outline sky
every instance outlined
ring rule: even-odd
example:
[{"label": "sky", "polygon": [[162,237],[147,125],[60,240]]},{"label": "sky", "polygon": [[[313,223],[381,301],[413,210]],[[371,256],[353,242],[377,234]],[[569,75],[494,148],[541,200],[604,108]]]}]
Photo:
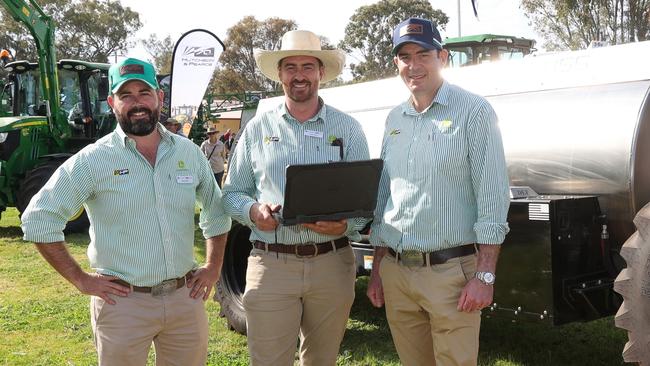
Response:
[{"label": "sky", "polygon": [[[377,0],[316,1],[312,0],[293,1],[287,0],[263,0],[257,1],[247,0],[229,1],[193,0],[171,1],[149,0],[121,0],[122,5],[138,12],[143,26],[136,34],[136,39],[146,39],[151,34],[156,34],[160,40],[170,35],[175,42],[183,33],[192,29],[201,28],[211,31],[224,41],[228,29],[237,23],[245,16],[252,15],[261,20],[271,17],[277,17],[296,20],[299,29],[305,29],[328,38],[335,46],[344,36],[345,27],[350,18],[359,7],[377,2]],[[474,17],[470,0],[432,0],[432,6],[445,12],[450,19],[446,29],[441,31],[442,38],[458,36],[458,1],[460,2],[461,35],[468,35],[486,33],[510,35],[536,39],[539,47],[542,39],[534,32],[520,7],[520,0],[479,0],[478,5],[479,20]],[[127,56],[147,59],[151,58],[141,46],[128,51]]]}]

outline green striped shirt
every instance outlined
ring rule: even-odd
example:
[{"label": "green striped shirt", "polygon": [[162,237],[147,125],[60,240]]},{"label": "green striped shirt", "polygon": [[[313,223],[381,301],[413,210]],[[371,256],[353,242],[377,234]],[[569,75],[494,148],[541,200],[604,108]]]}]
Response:
[{"label": "green striped shirt", "polygon": [[421,113],[416,112],[410,100],[393,109],[387,117],[381,153],[385,163],[380,183],[379,197],[370,239],[373,245],[388,246],[397,251],[414,250],[426,252],[449,248],[471,243],[498,244],[502,243],[508,230],[506,219],[509,206],[508,178],[502,143],[495,113],[487,100],[444,81],[431,105]]},{"label": "green striped shirt", "polygon": [[83,149],[59,167],[44,187],[31,201],[22,217],[24,240],[40,243],[60,242],[64,240],[63,230],[67,220],[83,205],[90,221],[90,242],[87,252],[91,267],[101,274],[116,276],[136,286],[152,286],[166,279],[180,277],[196,266],[193,253],[195,203],[202,207],[199,224],[206,239],[227,232],[231,223],[222,206],[221,193],[217,186],[207,160],[198,147],[189,140],[170,133],[159,124],[158,129],[162,137],[158,150],[154,167],[136,150],[135,141],[125,135],[118,125],[115,131]]},{"label": "green striped shirt", "polygon": [[[255,202],[284,205],[285,169],[288,165],[322,163],[341,160],[339,146],[331,146],[331,139],[342,138],[344,148],[344,161],[369,160],[367,141],[359,123],[350,116],[324,104],[317,115],[302,123],[293,118],[283,103],[274,109],[255,117],[248,122],[237,144],[228,168],[228,175],[223,189],[225,210],[236,220],[252,228],[251,239],[271,243],[275,242],[275,232],[259,231],[250,220],[249,211]],[[285,244],[332,241],[338,237],[319,234],[300,225],[294,226],[280,226],[277,230],[277,242]],[[359,240],[359,232],[369,220],[358,218],[348,220],[348,231],[344,234],[354,240]]]}]

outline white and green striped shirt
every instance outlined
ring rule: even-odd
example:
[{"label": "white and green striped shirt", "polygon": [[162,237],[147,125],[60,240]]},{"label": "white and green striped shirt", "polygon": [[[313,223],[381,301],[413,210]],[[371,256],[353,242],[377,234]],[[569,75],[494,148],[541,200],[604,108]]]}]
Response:
[{"label": "white and green striped shirt", "polygon": [[[341,160],[339,146],[331,146],[331,140],[338,138],[343,139],[344,153],[343,161],[369,160],[367,141],[359,123],[350,116],[324,104],[316,115],[302,124],[293,118],[283,103],[277,107],[254,118],[248,122],[237,144],[228,168],[228,175],[223,189],[225,210],[236,220],[252,228],[251,239],[271,243],[275,243],[275,233],[258,230],[249,218],[249,210],[255,202],[284,205],[285,170],[288,165],[322,163]],[[277,243],[294,244],[312,242],[321,242],[336,239],[336,237],[319,234],[300,225],[294,226],[280,226],[277,230]],[[364,227],[368,220],[358,218],[348,220],[348,229],[345,235],[354,240],[360,239],[358,231]]]},{"label": "white and green striped shirt", "polygon": [[444,81],[431,105],[421,113],[416,112],[410,100],[391,110],[387,118],[381,153],[384,162],[377,207],[370,237],[371,243],[378,246],[388,246],[399,252],[409,250],[428,252],[472,243],[487,244],[501,244],[509,229],[506,221],[509,204],[508,179],[502,143],[495,113],[487,100]]},{"label": "white and green striped shirt", "polygon": [[101,274],[116,276],[136,286],[152,286],[166,279],[180,277],[196,266],[193,253],[195,203],[202,207],[199,224],[206,239],[224,233],[230,229],[231,220],[224,211],[221,196],[206,158],[197,146],[187,139],[170,133],[161,125],[157,126],[162,137],[154,167],[136,150],[135,141],[125,135],[118,125],[115,131],[83,149],[65,162],[52,176],[41,191],[34,196],[22,217],[24,240],[40,243],[60,242],[64,240],[63,230],[67,220],[83,205],[90,221],[90,242],[87,252],[91,267]]}]

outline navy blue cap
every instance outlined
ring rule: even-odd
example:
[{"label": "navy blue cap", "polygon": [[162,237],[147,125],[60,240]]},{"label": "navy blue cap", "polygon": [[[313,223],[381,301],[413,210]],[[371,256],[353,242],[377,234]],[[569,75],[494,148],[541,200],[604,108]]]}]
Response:
[{"label": "navy blue cap", "polygon": [[392,53],[396,54],[399,48],[406,43],[414,43],[431,50],[442,50],[442,43],[440,34],[435,25],[429,20],[418,18],[409,18],[396,26],[393,32],[393,46]]}]

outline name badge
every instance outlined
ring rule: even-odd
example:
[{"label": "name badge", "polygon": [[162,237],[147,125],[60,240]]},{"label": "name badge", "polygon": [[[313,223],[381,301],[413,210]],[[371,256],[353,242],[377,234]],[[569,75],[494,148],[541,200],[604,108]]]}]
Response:
[{"label": "name badge", "polygon": [[319,131],[307,130],[305,130],[304,135],[310,137],[318,138],[322,139],[323,137],[323,132]]},{"label": "name badge", "polygon": [[193,176],[189,175],[189,176],[178,175],[176,178],[178,184],[192,184],[193,182]]}]

